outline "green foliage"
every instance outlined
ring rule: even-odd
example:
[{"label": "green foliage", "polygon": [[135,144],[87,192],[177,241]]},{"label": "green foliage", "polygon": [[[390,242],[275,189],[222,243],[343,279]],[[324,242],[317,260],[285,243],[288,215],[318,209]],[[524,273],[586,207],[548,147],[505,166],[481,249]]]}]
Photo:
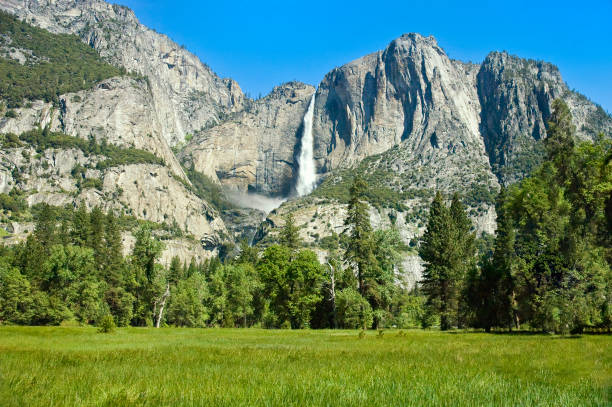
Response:
[{"label": "green foliage", "polygon": [[462,284],[466,274],[475,261],[475,237],[470,231],[472,225],[457,195],[453,196],[451,206],[447,207],[444,203],[442,195],[438,191],[432,203],[426,231],[421,240],[419,254],[425,263],[425,269],[423,273],[422,288],[427,297],[427,305],[440,315],[440,326],[443,330],[462,325],[460,306],[460,296],[462,289]]},{"label": "green foliage", "polygon": [[2,258],[0,261],[0,324],[5,323],[26,324],[30,322],[32,315],[32,304],[33,300],[29,280],[21,274],[18,268],[11,265]]},{"label": "green foliage", "polygon": [[285,224],[280,232],[279,237],[279,243],[293,250],[297,250],[301,244],[301,240],[299,236],[299,228],[295,224],[294,217],[291,212],[285,219]]},{"label": "green foliage", "polygon": [[30,25],[5,12],[0,12],[0,45],[13,49],[20,49],[27,57],[23,65],[16,60],[0,55],[0,99],[4,100],[9,107],[21,107],[24,100],[41,100],[57,103],[59,95],[91,88],[96,83],[107,78],[125,74],[125,70],[114,67],[103,61],[95,50],[84,43],[76,35],[54,34],[47,31]]},{"label": "green foliage", "polygon": [[373,325],[373,313],[372,308],[366,299],[358,292],[352,288],[346,288],[338,293],[336,298],[338,317],[338,322],[340,327],[350,329],[367,329]]},{"label": "green foliage", "polygon": [[203,275],[196,273],[183,280],[178,281],[175,287],[173,287],[170,297],[170,303],[168,307],[167,322],[172,325],[182,327],[204,327],[208,318],[208,311],[204,303],[208,294],[207,289],[207,284]]},{"label": "green foliage", "polygon": [[220,212],[235,209],[235,206],[226,198],[225,193],[219,184],[216,183],[207,176],[195,170],[194,165],[189,168],[184,168],[185,173],[191,182],[191,186],[183,180],[180,180],[185,186],[199,197],[212,205]]},{"label": "green foliage", "polygon": [[114,332],[115,328],[116,328],[114,320],[112,316],[113,315],[106,315],[100,319],[99,327],[98,332],[103,333],[110,333]]},{"label": "green foliage", "polygon": [[14,213],[18,213],[24,211],[27,207],[27,203],[22,194],[18,189],[14,188],[8,194],[0,193],[0,209],[4,211],[9,211]]},{"label": "green foliage", "polygon": [[324,273],[315,253],[309,250],[302,250],[294,254],[286,246],[273,245],[266,249],[257,265],[257,269],[263,288],[263,296],[268,301],[269,322],[278,328],[284,323],[289,322],[292,328],[301,328],[308,327],[310,323],[310,316],[321,299],[320,290]]},{"label": "green foliage", "polygon": [[358,290],[362,296],[368,296],[370,290],[372,286],[370,277],[375,273],[374,269],[378,266],[374,254],[374,244],[367,203],[363,200],[368,188],[366,181],[356,176],[350,189],[350,198],[345,225],[351,228],[347,246],[345,253],[345,260],[351,264],[357,274]]},{"label": "green foliage", "polygon": [[[20,140],[29,144],[35,148],[38,153],[42,153],[47,149],[53,148],[60,149],[78,149],[87,155],[100,155],[107,158],[97,163],[96,168],[102,170],[112,167],[123,165],[140,164],[151,164],[164,165],[164,161],[150,152],[133,148],[125,148],[110,144],[107,144],[105,140],[98,144],[93,137],[88,140],[77,137],[69,136],[60,132],[51,132],[47,126],[43,129],[38,128],[22,133],[19,137]],[[78,175],[79,171],[76,171],[73,176]]]},{"label": "green foliage", "polygon": [[23,144],[17,135],[12,133],[9,133],[5,134],[0,134],[0,145],[1,145],[3,149],[16,148],[21,147]]},{"label": "green foliage", "polygon": [[579,332],[585,329],[610,329],[609,308],[611,294],[612,256],[610,227],[606,210],[612,191],[612,171],[609,162],[612,141],[600,137],[595,143],[585,142],[576,145],[573,137],[574,129],[568,107],[560,100],[554,102],[548,137],[545,142],[548,159],[533,175],[506,191],[502,190],[497,203],[498,225],[492,258],[484,259],[479,272],[474,271],[468,276],[466,296],[473,312],[473,325],[489,330],[493,327],[516,328],[526,324],[540,330],[561,333]]}]

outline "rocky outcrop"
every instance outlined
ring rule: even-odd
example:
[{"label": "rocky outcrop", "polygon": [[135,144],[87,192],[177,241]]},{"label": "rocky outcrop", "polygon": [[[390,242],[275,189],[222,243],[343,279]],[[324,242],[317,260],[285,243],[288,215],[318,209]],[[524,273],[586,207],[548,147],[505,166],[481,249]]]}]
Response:
[{"label": "rocky outcrop", "polygon": [[161,126],[161,134],[171,146],[182,141],[185,135],[215,124],[232,112],[242,109],[244,98],[242,91],[236,82],[230,79],[221,79],[194,55],[168,38],[140,24],[132,11],[125,7],[111,4],[101,0],[7,0],[0,3],[0,8],[14,14],[32,24],[56,33],[69,33],[77,35],[112,63],[147,78],[152,96],[151,108],[156,112],[157,120]]},{"label": "rocky outcrop", "polygon": [[531,170],[540,163],[543,150],[541,141],[546,137],[547,122],[551,112],[553,99],[563,98],[570,108],[577,128],[577,136],[583,139],[592,139],[600,131],[610,134],[612,130],[612,120],[601,108],[588,101],[585,97],[569,90],[556,66],[546,62],[522,59],[503,52],[491,52],[480,67],[477,78],[478,95],[482,106],[481,115],[481,132],[493,171],[503,183],[508,184],[527,176]]},{"label": "rocky outcrop", "polygon": [[452,62],[432,37],[423,37],[417,34],[407,34],[392,42],[385,50],[366,56],[334,70],[326,75],[319,87],[316,100],[314,133],[317,141],[316,150],[321,166],[327,170],[355,162],[364,157],[383,152],[398,144],[423,157],[424,163],[438,158],[442,159],[449,153],[455,154],[465,152],[472,155],[471,159],[484,160],[484,147],[479,136],[479,115],[480,107],[473,83],[472,71],[464,69],[463,65]]},{"label": "rocky outcrop", "polygon": [[167,166],[178,176],[184,176],[180,165],[163,136],[163,129],[155,111],[153,100],[146,81],[125,77],[107,79],[97,85],[94,89],[63,95],[59,97],[59,107],[55,107],[50,103],[37,102],[31,103],[31,107],[16,109],[16,118],[0,118],[0,133],[10,132],[18,134],[36,127],[50,126],[51,130],[86,139],[93,137],[99,143],[103,141],[124,147],[131,147],[148,151],[163,159]]},{"label": "rocky outcrop", "polygon": [[187,165],[194,165],[195,169],[220,182],[228,188],[243,192],[255,192],[273,195],[287,195],[290,191],[294,177],[297,145],[301,135],[302,120],[311,97],[315,90],[312,86],[297,82],[291,82],[274,88],[269,95],[250,104],[247,110],[236,114],[226,122],[197,134],[186,146],[180,155],[181,160]]},{"label": "rocky outcrop", "polygon": [[97,187],[79,187],[72,169],[79,165],[94,168],[97,162],[105,158],[101,156],[85,156],[81,150],[49,149],[40,154],[30,147],[22,147],[3,150],[0,154],[0,173],[6,181],[2,188],[4,193],[15,187],[26,193],[29,205],[44,202],[59,206],[67,204],[77,205],[82,201],[89,209],[98,206],[104,210],[113,209],[120,213],[162,224],[171,225],[176,224],[184,231],[198,239],[205,235],[211,234],[226,236],[227,232],[219,214],[205,202],[188,190],[167,167],[150,164],[140,164],[112,167],[105,170],[88,169],[85,174],[86,178],[99,180]]}]

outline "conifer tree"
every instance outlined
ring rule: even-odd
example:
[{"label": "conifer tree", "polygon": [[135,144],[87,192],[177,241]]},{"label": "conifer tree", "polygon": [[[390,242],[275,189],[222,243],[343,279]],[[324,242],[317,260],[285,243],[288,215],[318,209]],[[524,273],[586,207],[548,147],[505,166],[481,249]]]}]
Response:
[{"label": "conifer tree", "polygon": [[548,124],[547,137],[544,141],[548,156],[548,159],[559,169],[557,179],[561,181],[567,181],[571,164],[572,153],[575,145],[574,139],[575,133],[575,127],[572,123],[572,117],[568,105],[561,99],[555,99],[552,104],[553,109],[550,120]]},{"label": "conifer tree", "polygon": [[427,305],[440,314],[440,326],[443,331],[450,328],[456,315],[456,282],[453,275],[452,260],[453,255],[451,242],[453,225],[449,210],[444,203],[442,195],[438,190],[430,207],[429,217],[426,231],[421,239],[419,254],[425,263],[421,284],[423,291],[427,297]]},{"label": "conifer tree", "polygon": [[71,230],[72,241],[74,245],[79,246],[86,247],[90,239],[90,218],[84,203],[81,203],[78,208],[73,214],[72,221],[72,232]]},{"label": "conifer tree", "polygon": [[299,247],[301,243],[301,240],[298,233],[300,228],[295,225],[294,215],[291,213],[286,216],[285,220],[285,224],[280,233],[279,243],[289,248],[293,251],[296,251]]},{"label": "conifer tree", "polygon": [[90,230],[88,246],[94,250],[95,269],[102,271],[105,260],[106,260],[104,247],[105,245],[105,224],[106,220],[104,215],[100,208],[96,206],[93,209],[90,214]]},{"label": "conifer tree", "polygon": [[376,267],[376,259],[374,255],[374,248],[372,232],[369,216],[368,206],[365,200],[365,196],[367,189],[367,184],[363,178],[356,176],[350,188],[350,197],[345,225],[351,228],[347,248],[345,254],[345,260],[354,266],[356,273],[359,293],[366,298],[368,297],[369,285],[368,280],[374,267]]},{"label": "conifer tree", "polygon": [[123,255],[121,234],[118,223],[113,211],[109,210],[106,217],[106,221],[104,241],[105,241],[104,260],[104,275],[111,286],[119,286],[125,284],[124,271],[125,264]]}]

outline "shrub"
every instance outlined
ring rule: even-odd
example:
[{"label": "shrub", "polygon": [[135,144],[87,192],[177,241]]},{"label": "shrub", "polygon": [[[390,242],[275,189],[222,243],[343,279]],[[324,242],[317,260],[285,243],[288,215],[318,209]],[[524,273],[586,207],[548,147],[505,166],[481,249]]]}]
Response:
[{"label": "shrub", "polygon": [[98,332],[103,333],[113,333],[116,326],[113,317],[109,314],[108,314],[104,316],[100,319]]},{"label": "shrub", "polygon": [[355,290],[351,288],[346,288],[338,293],[336,298],[338,321],[343,328],[354,329],[371,327],[373,320],[373,314],[372,309],[368,301],[364,298]]}]

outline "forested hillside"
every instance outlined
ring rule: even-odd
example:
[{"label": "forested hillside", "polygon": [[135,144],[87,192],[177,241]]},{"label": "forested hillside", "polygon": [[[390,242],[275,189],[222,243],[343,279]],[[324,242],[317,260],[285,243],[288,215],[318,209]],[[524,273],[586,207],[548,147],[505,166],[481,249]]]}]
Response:
[{"label": "forested hillside", "polygon": [[62,34],[57,35],[23,22],[8,13],[0,11],[0,99],[4,101],[8,108],[21,107],[25,101],[43,100],[57,103],[60,95],[91,88],[94,84],[104,79],[125,74],[125,69],[117,68],[102,60],[96,51],[73,35]]}]

